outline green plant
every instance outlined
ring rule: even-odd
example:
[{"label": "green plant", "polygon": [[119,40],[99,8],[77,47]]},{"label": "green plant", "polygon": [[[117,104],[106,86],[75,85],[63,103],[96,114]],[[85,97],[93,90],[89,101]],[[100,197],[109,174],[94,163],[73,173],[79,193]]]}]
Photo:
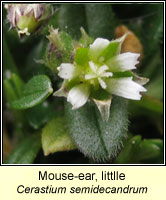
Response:
[{"label": "green plant", "polygon": [[[162,59],[163,7],[162,3],[130,4],[120,4],[56,4],[24,5],[10,4],[6,5],[3,11],[3,81],[4,135],[8,136],[3,140],[8,141],[13,150],[4,149],[8,154],[3,163],[87,163],[158,163],[163,163],[163,119],[163,68]],[[18,16],[13,22],[10,15],[11,9],[15,11]],[[8,31],[9,26],[6,22],[6,15],[14,28]],[[46,12],[36,13],[37,6],[44,8]],[[24,10],[24,16],[20,15],[18,9]],[[141,78],[138,74],[142,75],[147,78]]]}]

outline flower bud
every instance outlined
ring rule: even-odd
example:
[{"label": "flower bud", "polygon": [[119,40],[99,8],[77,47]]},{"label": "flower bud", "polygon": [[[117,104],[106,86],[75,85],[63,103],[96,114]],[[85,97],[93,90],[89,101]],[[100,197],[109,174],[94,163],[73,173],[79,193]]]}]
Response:
[{"label": "flower bud", "polygon": [[47,37],[49,41],[48,46],[47,46],[44,59],[44,63],[50,68],[54,71],[57,71],[57,67],[63,62],[71,62],[72,64],[73,56],[73,48],[74,50],[73,44],[74,46],[72,38],[67,34],[67,33],[59,31],[58,29],[54,29],[51,25],[51,27],[49,27],[49,33],[50,33]]},{"label": "flower bud", "polygon": [[6,4],[5,7],[7,10],[7,18],[11,24],[11,27],[17,28],[19,36],[20,35],[24,34],[26,35],[30,35],[30,33],[34,32],[42,23],[42,22],[48,18],[50,14],[51,6],[48,4]]}]

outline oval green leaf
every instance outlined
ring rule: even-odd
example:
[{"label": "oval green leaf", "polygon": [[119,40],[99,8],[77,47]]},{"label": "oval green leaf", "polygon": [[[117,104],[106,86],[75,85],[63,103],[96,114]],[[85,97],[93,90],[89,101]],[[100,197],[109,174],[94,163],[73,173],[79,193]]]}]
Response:
[{"label": "oval green leaf", "polygon": [[91,103],[87,103],[84,107],[76,110],[72,110],[72,106],[68,103],[66,103],[66,121],[67,119],[70,134],[79,150],[86,156],[98,162],[102,162],[111,161],[115,157],[116,157],[118,153],[122,146],[124,140],[126,136],[128,122],[126,104],[125,100],[119,97],[113,97],[113,99],[110,111],[110,116],[108,122],[103,121],[100,114],[95,105]]},{"label": "oval green leaf", "polygon": [[40,134],[33,134],[23,140],[16,148],[9,157],[6,162],[6,164],[32,164],[38,153],[41,147],[41,141]]},{"label": "oval green leaf", "polygon": [[53,88],[52,88],[50,79],[45,75],[38,75],[36,76],[35,76],[31,79],[28,82],[25,86],[21,96],[18,100],[16,100],[11,103],[11,107],[15,109],[25,109],[30,108],[42,102],[53,92]]}]

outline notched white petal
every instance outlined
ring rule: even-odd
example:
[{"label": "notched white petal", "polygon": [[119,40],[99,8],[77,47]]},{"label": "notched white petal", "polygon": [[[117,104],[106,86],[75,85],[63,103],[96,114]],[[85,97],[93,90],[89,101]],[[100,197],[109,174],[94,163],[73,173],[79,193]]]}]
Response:
[{"label": "notched white petal", "polygon": [[71,103],[73,107],[72,108],[72,109],[76,109],[82,107],[87,101],[89,97],[90,93],[89,86],[88,86],[85,84],[81,84],[79,85],[74,87],[70,90],[68,94],[67,101]]},{"label": "notched white petal", "polygon": [[129,70],[136,69],[135,65],[139,63],[138,58],[141,55],[136,53],[126,52],[128,53],[123,53],[116,56],[107,61],[107,65],[109,65],[110,70],[113,72],[123,72]]},{"label": "notched white petal", "polygon": [[112,97],[109,98],[111,99],[105,100],[101,100],[93,99],[93,100],[97,106],[101,114],[103,121],[108,121],[110,113],[110,108],[112,100]]},{"label": "notched white petal", "polygon": [[141,95],[140,92],[146,92],[146,89],[144,87],[137,83],[132,80],[132,77],[129,77],[125,78],[111,78],[111,79],[107,81],[107,91],[114,95],[121,96],[128,99],[139,100],[141,99]]},{"label": "notched white petal", "polygon": [[73,64],[67,63],[63,63],[57,68],[59,72],[58,74],[61,78],[71,80],[76,74],[76,68]]}]

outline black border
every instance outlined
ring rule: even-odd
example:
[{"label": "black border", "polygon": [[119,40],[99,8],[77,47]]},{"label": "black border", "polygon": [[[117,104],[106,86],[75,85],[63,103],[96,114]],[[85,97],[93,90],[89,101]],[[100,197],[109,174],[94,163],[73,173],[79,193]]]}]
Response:
[{"label": "black border", "polygon": [[62,167],[71,166],[77,166],[75,167],[84,166],[166,166],[165,159],[165,133],[165,1],[101,1],[103,2],[95,1],[45,1],[12,1],[12,3],[49,3],[66,4],[64,3],[83,4],[94,3],[98,4],[109,3],[142,3],[140,4],[149,3],[162,3],[163,5],[163,14],[164,12],[163,19],[164,23],[163,24],[163,37],[164,41],[163,50],[164,55],[163,62],[163,68],[164,66],[163,73],[163,106],[163,128],[164,132],[163,143],[163,159],[164,163],[162,164],[3,164],[3,135],[2,137],[3,131],[3,121],[2,110],[3,100],[2,96],[3,90],[3,85],[2,74],[3,69],[2,65],[3,61],[3,29],[2,25],[3,23],[2,19],[3,9],[3,4],[6,3],[11,3],[11,1],[1,1],[1,153],[0,166],[42,166],[40,167],[47,166],[64,166]]}]

